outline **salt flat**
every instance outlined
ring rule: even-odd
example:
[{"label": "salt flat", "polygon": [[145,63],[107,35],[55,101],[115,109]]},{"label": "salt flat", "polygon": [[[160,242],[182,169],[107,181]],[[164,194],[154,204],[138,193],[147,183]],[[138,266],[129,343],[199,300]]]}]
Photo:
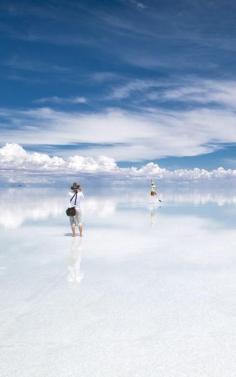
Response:
[{"label": "salt flat", "polygon": [[236,365],[234,354],[236,347],[236,306],[235,302],[236,268],[235,197],[230,201],[228,195],[186,195],[166,195],[161,206],[151,208],[144,192],[135,196],[135,189],[119,196],[119,190],[100,196],[96,193],[87,194],[85,221],[85,233],[83,239],[70,237],[68,220],[64,214],[65,202],[63,189],[56,194],[53,190],[16,188],[0,191],[0,226],[1,248],[0,252],[1,306],[0,312],[1,350],[0,375],[4,377],[157,377],[234,377]]}]

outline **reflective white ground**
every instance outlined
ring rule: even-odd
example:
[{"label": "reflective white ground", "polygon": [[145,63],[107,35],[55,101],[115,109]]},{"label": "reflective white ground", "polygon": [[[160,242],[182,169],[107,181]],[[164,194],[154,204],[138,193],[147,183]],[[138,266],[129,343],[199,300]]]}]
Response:
[{"label": "reflective white ground", "polygon": [[5,377],[214,377],[235,377],[236,321],[236,301],[235,297],[236,275],[236,196],[222,193],[163,193],[161,206],[150,205],[144,191],[137,193],[130,188],[118,195],[119,190],[107,190],[106,196],[99,193],[87,195],[85,214],[85,230],[83,239],[71,237],[68,219],[64,214],[66,203],[63,190],[16,188],[0,191],[0,288],[0,333],[0,376]]}]

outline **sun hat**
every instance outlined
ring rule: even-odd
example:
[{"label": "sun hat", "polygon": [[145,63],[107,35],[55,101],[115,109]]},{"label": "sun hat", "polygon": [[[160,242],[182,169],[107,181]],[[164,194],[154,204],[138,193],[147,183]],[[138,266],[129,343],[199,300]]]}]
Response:
[{"label": "sun hat", "polygon": [[80,188],[80,184],[75,182],[74,182],[72,186],[71,187],[72,190],[75,190]]}]

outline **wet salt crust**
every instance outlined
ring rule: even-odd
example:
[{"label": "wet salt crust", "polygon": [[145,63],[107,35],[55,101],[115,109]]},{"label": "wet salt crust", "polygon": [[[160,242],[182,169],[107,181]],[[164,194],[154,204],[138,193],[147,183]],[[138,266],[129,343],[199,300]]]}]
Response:
[{"label": "wet salt crust", "polygon": [[[27,189],[14,191],[6,189],[0,193],[0,227],[1,247],[0,251],[1,307],[0,311],[1,349],[0,375],[6,377],[131,377],[167,376],[172,377],[234,377],[236,365],[234,354],[236,347],[235,287],[236,281],[235,253],[236,241],[234,218],[236,211],[234,196],[229,204],[229,195],[201,195],[201,191],[194,195],[164,195],[161,207],[150,207],[145,195],[132,196],[133,190],[122,196],[109,190],[109,196],[87,195],[85,223],[85,237],[81,240],[66,236],[70,231],[68,220],[64,214],[64,192],[56,193],[41,189],[40,201],[35,200],[38,196],[37,189],[32,190],[29,197]],[[14,193],[16,198],[13,209],[10,199]]]}]

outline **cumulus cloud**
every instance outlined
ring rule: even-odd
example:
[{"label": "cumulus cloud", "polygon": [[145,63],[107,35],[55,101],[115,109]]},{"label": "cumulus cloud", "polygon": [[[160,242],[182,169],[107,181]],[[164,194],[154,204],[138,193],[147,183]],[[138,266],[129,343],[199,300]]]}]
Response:
[{"label": "cumulus cloud", "polygon": [[89,157],[77,156],[79,155],[72,156],[66,160],[60,157],[55,156],[51,157],[44,153],[40,153],[34,152],[32,153],[28,152],[18,144],[6,144],[4,147],[0,148],[0,169],[17,169],[30,170],[35,169],[48,171],[63,171],[67,170],[71,172],[72,171],[91,172],[108,172],[110,171],[115,172],[118,168],[114,160],[108,157],[104,156],[100,156],[96,159]]},{"label": "cumulus cloud", "polygon": [[177,169],[172,171],[164,168],[160,168],[159,165],[155,164],[151,162],[138,169],[133,167],[129,169],[129,173],[133,176],[149,176],[158,177],[159,179],[187,181],[209,180],[213,179],[232,178],[236,178],[236,170],[230,169],[225,169],[222,167],[209,171],[210,170],[196,168],[192,169]]},{"label": "cumulus cloud", "polygon": [[54,157],[50,157],[46,154],[34,152],[35,153],[27,153],[20,145],[16,144],[7,144],[0,149],[0,164],[1,168],[32,169],[38,168],[39,169],[60,169],[65,165],[65,161],[61,158],[56,156]]},{"label": "cumulus cloud", "polygon": [[56,156],[51,157],[44,153],[28,152],[18,144],[6,144],[4,147],[0,148],[0,169],[8,170],[11,169],[27,171],[28,170],[51,172],[58,173],[70,173],[74,172],[99,174],[100,173],[106,173],[124,177],[156,177],[165,180],[192,181],[197,181],[228,178],[236,178],[236,170],[230,169],[224,169],[223,167],[210,171],[203,169],[196,168],[194,169],[184,169],[170,170],[160,167],[159,165],[152,162],[145,165],[139,168],[135,167],[124,168],[120,168],[114,159],[106,156],[101,156],[94,158],[77,155],[71,156],[66,159]]}]

